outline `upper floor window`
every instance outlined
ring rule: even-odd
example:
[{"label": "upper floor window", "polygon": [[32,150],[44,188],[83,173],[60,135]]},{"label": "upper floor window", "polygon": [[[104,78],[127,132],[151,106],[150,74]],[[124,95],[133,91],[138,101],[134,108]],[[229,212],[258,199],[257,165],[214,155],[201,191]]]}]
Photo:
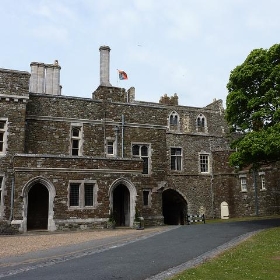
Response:
[{"label": "upper floor window", "polygon": [[69,183],[69,207],[85,208],[88,207],[95,207],[97,203],[97,193],[96,182],[94,181],[78,181],[74,181]]},{"label": "upper floor window", "polygon": [[199,155],[200,171],[202,173],[209,173],[209,154],[201,154]]},{"label": "upper floor window", "polygon": [[71,155],[76,156],[78,156],[82,154],[81,150],[82,142],[82,126],[72,126],[71,129]]},{"label": "upper floor window", "polygon": [[247,181],[246,177],[242,177],[240,178],[241,190],[243,192],[247,192]]},{"label": "upper floor window", "polygon": [[169,116],[169,129],[172,130],[178,130],[179,126],[179,117],[178,113],[173,111]]},{"label": "upper floor window", "polygon": [[0,154],[4,154],[6,150],[6,142],[7,126],[7,122],[3,120],[0,120]]},{"label": "upper floor window", "polygon": [[203,114],[199,114],[199,115],[196,120],[196,127],[198,132],[206,132],[207,127],[207,123],[206,118]]},{"label": "upper floor window", "polygon": [[265,176],[265,172],[259,172],[260,179],[261,185],[261,190],[266,190],[266,183]]},{"label": "upper floor window", "polygon": [[109,156],[115,156],[116,154],[115,140],[111,138],[108,138],[106,141],[106,155]]},{"label": "upper floor window", "polygon": [[182,149],[180,148],[171,148],[171,170],[175,170],[179,171],[182,170]]},{"label": "upper floor window", "polygon": [[133,144],[132,147],[132,153],[133,157],[138,157],[142,159],[143,161],[143,174],[149,174],[150,166],[150,149],[149,145],[145,144]]}]

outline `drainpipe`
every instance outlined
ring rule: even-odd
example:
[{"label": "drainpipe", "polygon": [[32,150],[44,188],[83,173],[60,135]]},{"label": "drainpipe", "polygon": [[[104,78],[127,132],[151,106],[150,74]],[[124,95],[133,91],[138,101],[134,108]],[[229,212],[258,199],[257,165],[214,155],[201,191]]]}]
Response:
[{"label": "drainpipe", "polygon": [[10,214],[9,221],[12,221],[14,212],[14,196],[15,188],[14,184],[15,186],[14,170],[14,154],[12,157],[12,179],[11,194],[11,203]]},{"label": "drainpipe", "polygon": [[257,185],[257,181],[256,174],[257,176],[257,171],[255,167],[254,166],[252,171],[253,175],[253,181],[255,196],[255,213],[257,217],[259,215],[258,198]]},{"label": "drainpipe", "polygon": [[213,174],[214,166],[214,161],[213,159],[212,144],[210,139],[210,153],[211,157],[210,159],[212,164],[211,165],[211,180],[210,184],[211,198],[211,212],[212,218],[216,218],[214,216],[214,193],[213,189],[214,173]]},{"label": "drainpipe", "polygon": [[119,128],[117,125],[114,129],[115,133],[115,138],[116,136],[115,140],[116,138],[115,143],[115,149],[116,147],[115,152],[115,156],[118,157],[118,140]]},{"label": "drainpipe", "polygon": [[121,136],[122,140],[121,138],[122,143],[121,146],[122,152],[123,153],[121,154],[123,159],[124,155],[124,116],[122,113],[122,119],[121,132]]}]

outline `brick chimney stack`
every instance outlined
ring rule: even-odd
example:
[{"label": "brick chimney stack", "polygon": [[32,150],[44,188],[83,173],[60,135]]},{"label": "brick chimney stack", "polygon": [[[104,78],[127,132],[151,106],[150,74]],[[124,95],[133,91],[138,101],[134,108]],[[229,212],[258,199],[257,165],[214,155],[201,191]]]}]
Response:
[{"label": "brick chimney stack", "polygon": [[111,85],[109,80],[110,64],[110,50],[109,46],[102,46],[99,48],[100,54],[100,86],[107,86],[111,87],[113,85]]}]

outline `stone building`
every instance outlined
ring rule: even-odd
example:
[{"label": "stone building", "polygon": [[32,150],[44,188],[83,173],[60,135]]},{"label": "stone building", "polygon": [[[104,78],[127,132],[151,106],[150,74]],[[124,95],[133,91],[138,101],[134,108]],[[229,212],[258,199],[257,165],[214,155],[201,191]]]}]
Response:
[{"label": "stone building", "polygon": [[236,216],[260,214],[280,213],[279,165],[266,167],[253,177],[249,171],[237,172],[227,164],[230,151],[227,137],[227,127],[221,100],[215,100],[209,105],[199,108],[178,105],[178,95],[161,97],[159,103],[136,101],[134,88],[125,89],[112,86],[109,79],[110,55],[110,48],[103,45],[100,49],[100,85],[92,94],[92,98],[80,98],[61,95],[60,68],[57,60],[54,64],[31,62],[31,73],[20,71],[0,69],[0,220],[7,221],[22,232],[35,229],[56,230],[96,228],[104,227],[111,213],[114,217],[118,226],[133,226],[136,208],[144,218],[146,225],[185,224],[187,214],[203,213],[208,217],[226,218]]}]

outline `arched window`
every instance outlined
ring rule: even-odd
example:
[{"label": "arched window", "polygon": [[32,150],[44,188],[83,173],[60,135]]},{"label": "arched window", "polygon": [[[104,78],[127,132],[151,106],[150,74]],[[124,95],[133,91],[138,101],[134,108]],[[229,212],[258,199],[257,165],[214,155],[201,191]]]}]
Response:
[{"label": "arched window", "polygon": [[172,130],[178,130],[179,128],[179,116],[177,112],[173,111],[169,116],[169,129]]},{"label": "arched window", "polygon": [[196,128],[198,132],[207,132],[207,123],[206,118],[203,114],[199,114],[199,115],[196,120]]}]

